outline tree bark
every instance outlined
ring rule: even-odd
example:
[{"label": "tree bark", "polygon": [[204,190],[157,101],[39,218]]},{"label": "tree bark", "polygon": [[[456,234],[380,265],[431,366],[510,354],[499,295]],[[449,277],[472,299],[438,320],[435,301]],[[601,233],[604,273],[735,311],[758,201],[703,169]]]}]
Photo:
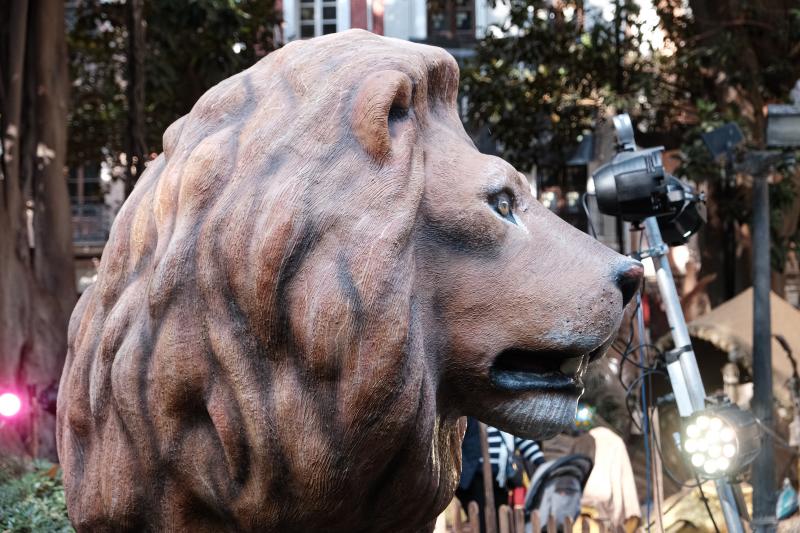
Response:
[{"label": "tree bark", "polygon": [[12,389],[22,396],[26,411],[0,428],[0,447],[55,459],[54,417],[37,406],[34,398],[47,387],[57,384],[66,352],[66,327],[75,298],[75,286],[68,191],[64,172],[68,91],[69,87],[64,20],[64,3],[57,0],[17,0],[0,6],[0,64],[9,66],[2,74],[0,98],[0,117],[5,148],[0,178],[0,340],[0,391]]},{"label": "tree bark", "polygon": [[145,29],[143,15],[143,0],[127,0],[128,52],[127,62],[128,68],[128,83],[127,90],[128,112],[127,159],[126,196],[130,194],[136,181],[145,167],[146,153],[144,114],[145,96],[144,62],[145,48]]}]

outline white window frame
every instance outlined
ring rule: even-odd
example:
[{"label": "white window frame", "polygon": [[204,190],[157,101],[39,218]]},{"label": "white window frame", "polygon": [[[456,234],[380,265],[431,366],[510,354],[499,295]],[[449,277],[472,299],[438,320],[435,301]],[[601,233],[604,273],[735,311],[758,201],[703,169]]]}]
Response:
[{"label": "white window frame", "polygon": [[[323,26],[327,24],[334,24],[337,32],[348,28],[343,28],[341,23],[343,8],[343,2],[336,0],[315,0],[309,1],[297,0],[296,20],[297,26],[297,38],[310,38],[313,36],[302,36],[302,30],[304,26],[310,26],[310,24],[304,24],[305,21],[301,18],[301,15],[304,5],[313,4],[314,12],[314,37],[323,35]],[[336,18],[332,19],[323,19],[323,7],[333,7],[336,12]],[[347,6],[349,15],[349,1]],[[349,27],[349,16],[348,17],[348,25]]]}]

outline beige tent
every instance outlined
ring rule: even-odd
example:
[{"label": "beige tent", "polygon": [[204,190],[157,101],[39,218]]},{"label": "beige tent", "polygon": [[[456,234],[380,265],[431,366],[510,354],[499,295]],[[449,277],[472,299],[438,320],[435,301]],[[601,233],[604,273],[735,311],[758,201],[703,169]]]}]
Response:
[{"label": "beige tent", "polygon": [[[731,361],[736,362],[748,369],[752,369],[753,303],[753,291],[750,287],[734,298],[717,307],[688,324],[689,333],[693,337],[707,341],[727,353]],[[795,357],[800,359],[800,311],[772,291],[770,297],[772,333],[784,335]],[[785,384],[792,374],[792,365],[778,341],[773,338],[772,347],[773,382],[776,398],[786,405],[791,405],[788,391]]]},{"label": "beige tent", "polygon": [[[715,533],[714,523],[723,527],[725,523],[716,489],[713,481],[707,480],[702,484],[703,492],[695,487],[685,487],[666,499],[661,505],[661,517],[651,517],[654,526],[659,523],[665,532],[672,533]],[[748,513],[752,512],[752,487],[747,483],[741,483],[741,487]],[[712,522],[703,501],[703,495],[707,500],[715,522]]]}]

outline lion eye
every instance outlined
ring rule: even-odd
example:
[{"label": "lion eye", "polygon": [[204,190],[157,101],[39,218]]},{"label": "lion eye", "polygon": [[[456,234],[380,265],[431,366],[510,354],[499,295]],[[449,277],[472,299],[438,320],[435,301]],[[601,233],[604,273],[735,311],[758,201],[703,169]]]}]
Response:
[{"label": "lion eye", "polygon": [[492,206],[497,213],[503,218],[513,223],[517,223],[512,216],[513,199],[506,193],[501,193],[494,197],[492,202]]},{"label": "lion eye", "polygon": [[497,211],[501,216],[506,217],[510,214],[511,209],[510,207],[510,203],[508,199],[500,199],[497,204]]}]

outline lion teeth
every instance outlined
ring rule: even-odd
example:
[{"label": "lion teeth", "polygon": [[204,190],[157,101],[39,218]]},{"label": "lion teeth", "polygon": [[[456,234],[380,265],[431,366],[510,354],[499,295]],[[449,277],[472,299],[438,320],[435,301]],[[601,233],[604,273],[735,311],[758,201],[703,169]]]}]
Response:
[{"label": "lion teeth", "polygon": [[588,355],[585,355],[581,357],[581,363],[577,376],[582,378],[588,369],[590,358]]},{"label": "lion teeth", "polygon": [[583,359],[582,355],[581,357],[575,357],[567,359],[561,363],[560,368],[560,372],[565,375],[574,376],[578,374],[581,369],[583,365]]}]

